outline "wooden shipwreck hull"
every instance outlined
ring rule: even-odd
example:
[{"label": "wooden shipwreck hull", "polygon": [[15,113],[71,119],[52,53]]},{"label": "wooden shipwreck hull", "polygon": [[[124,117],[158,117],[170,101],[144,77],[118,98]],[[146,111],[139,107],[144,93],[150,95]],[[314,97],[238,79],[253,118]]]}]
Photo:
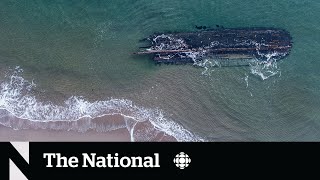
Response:
[{"label": "wooden shipwreck hull", "polygon": [[292,46],[292,39],[290,35],[287,31],[281,29],[267,28],[241,28],[239,29],[215,29],[203,31],[191,32],[183,32],[159,34],[160,33],[155,34],[143,40],[149,42],[149,45],[135,54],[150,54],[156,63],[182,64],[187,63],[192,63],[206,59],[217,59],[222,66],[247,65],[254,60],[264,61],[281,59],[288,55]]}]

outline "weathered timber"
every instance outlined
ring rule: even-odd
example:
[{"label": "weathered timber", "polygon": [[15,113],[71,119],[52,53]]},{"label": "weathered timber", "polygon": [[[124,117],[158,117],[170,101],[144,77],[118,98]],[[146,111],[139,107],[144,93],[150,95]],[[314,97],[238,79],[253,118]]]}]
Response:
[{"label": "weathered timber", "polygon": [[[144,40],[150,43],[149,48],[134,54],[150,54],[156,63],[173,63],[177,64],[190,63],[205,59],[214,59],[232,62],[232,64],[239,64],[236,60],[241,60],[241,65],[245,65],[246,59],[248,63],[252,62],[252,59],[261,61],[276,60],[283,58],[288,55],[292,46],[292,39],[290,35],[287,31],[281,29],[267,28],[239,28],[237,29],[213,29],[204,31],[190,32],[181,32],[165,34],[157,33]],[[227,65],[229,63],[223,63]]]}]

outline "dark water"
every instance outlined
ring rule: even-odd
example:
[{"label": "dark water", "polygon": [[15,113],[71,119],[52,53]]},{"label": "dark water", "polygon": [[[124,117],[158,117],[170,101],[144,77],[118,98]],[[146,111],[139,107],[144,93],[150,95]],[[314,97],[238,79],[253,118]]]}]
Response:
[{"label": "dark water", "polygon": [[[0,108],[9,111],[12,115],[26,120],[46,121],[50,120],[65,121],[75,120],[84,117],[93,118],[107,114],[117,113],[135,120],[129,122],[150,121],[153,128],[178,137],[179,140],[196,140],[203,139],[213,141],[236,140],[270,140],[274,141],[303,140],[320,140],[320,92],[319,51],[320,29],[319,14],[320,2],[313,0],[304,1],[298,0],[268,1],[264,0],[254,1],[234,0],[166,1],[128,0],[124,1],[108,0],[62,0],[52,1],[2,0],[0,4],[0,59],[2,86],[0,98]],[[217,24],[226,27],[273,27],[287,29],[293,37],[293,48],[289,56],[271,67],[250,67],[208,68],[189,66],[155,66],[148,57],[136,57],[131,54],[138,50],[138,41],[154,32],[175,31],[193,31],[195,25],[215,26]],[[19,127],[6,119],[1,124]],[[14,81],[7,80],[14,73]],[[125,127],[133,127],[128,121]],[[150,136],[147,132],[142,140]],[[91,126],[87,123],[79,126]],[[33,81],[36,87],[29,84]]]}]

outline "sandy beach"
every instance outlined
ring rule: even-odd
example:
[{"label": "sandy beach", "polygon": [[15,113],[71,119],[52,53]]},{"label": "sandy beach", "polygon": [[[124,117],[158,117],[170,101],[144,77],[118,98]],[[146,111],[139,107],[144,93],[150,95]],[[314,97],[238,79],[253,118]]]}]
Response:
[{"label": "sandy beach", "polygon": [[130,141],[130,136],[127,130],[123,128],[123,129],[116,130],[104,133],[99,133],[92,130],[85,133],[83,133],[72,131],[68,131],[40,129],[34,130],[31,129],[17,130],[0,125],[0,141],[100,141],[119,142],[123,142]]},{"label": "sandy beach", "polygon": [[[2,124],[0,127],[0,141],[94,141],[117,142],[144,141],[176,141],[175,138],[155,129],[149,121],[136,123],[132,120],[125,121],[123,117],[119,115],[97,117],[93,119],[85,118],[75,121],[61,121],[37,122],[24,119],[20,119],[10,115],[8,112],[2,110],[1,113],[3,117],[0,120]],[[130,132],[133,133],[131,138]]]}]

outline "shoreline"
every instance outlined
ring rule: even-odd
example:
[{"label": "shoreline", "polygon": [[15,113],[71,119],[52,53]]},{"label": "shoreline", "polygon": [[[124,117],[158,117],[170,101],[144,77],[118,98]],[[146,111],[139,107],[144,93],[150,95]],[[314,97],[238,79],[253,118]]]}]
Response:
[{"label": "shoreline", "polygon": [[149,121],[143,122],[136,122],[128,120],[127,121],[120,115],[103,116],[92,119],[83,118],[77,121],[35,122],[10,116],[10,113],[4,111],[0,111],[3,116],[0,120],[0,141],[57,141],[61,142],[76,141],[83,141],[92,142],[96,141],[113,142],[130,142],[134,141],[168,142],[177,141],[175,138],[161,131],[156,130]]},{"label": "shoreline", "polygon": [[80,132],[72,131],[57,130],[43,129],[27,129],[15,130],[9,127],[4,126],[0,124],[0,141],[32,141],[36,142],[51,141],[57,141],[61,142],[68,141],[87,141],[92,142],[97,141],[120,142],[130,142],[130,135],[127,130],[128,129],[123,128],[102,133],[94,131],[95,130],[90,130],[84,133]]}]

